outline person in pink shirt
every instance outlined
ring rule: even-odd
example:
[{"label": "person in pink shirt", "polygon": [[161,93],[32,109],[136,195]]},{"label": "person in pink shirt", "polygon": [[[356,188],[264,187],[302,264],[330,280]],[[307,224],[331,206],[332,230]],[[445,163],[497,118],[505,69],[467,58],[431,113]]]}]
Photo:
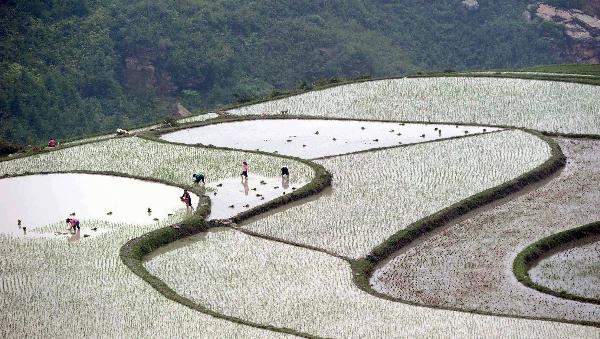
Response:
[{"label": "person in pink shirt", "polygon": [[80,225],[79,220],[73,217],[71,217],[66,219],[66,223],[69,224],[70,227],[73,232],[80,229]]},{"label": "person in pink shirt", "polygon": [[184,190],[184,192],[182,196],[180,197],[181,201],[185,202],[186,208],[192,208],[191,196],[187,190]]},{"label": "person in pink shirt", "polygon": [[248,171],[249,167],[246,161],[243,161],[242,164],[242,172],[241,174],[242,178],[242,182],[244,182],[244,178],[247,182],[248,176]]},{"label": "person in pink shirt", "polygon": [[48,143],[48,147],[56,147],[57,144],[56,143],[55,139],[53,138],[52,137]]}]

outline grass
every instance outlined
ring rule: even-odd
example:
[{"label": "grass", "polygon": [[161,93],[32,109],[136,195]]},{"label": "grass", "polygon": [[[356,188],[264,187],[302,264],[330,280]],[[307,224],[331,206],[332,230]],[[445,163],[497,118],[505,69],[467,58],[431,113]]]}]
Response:
[{"label": "grass", "polygon": [[578,74],[583,75],[589,75],[600,76],[600,64],[579,65],[577,64],[560,64],[556,65],[544,65],[526,68],[522,69],[522,71],[532,72],[553,73]]}]

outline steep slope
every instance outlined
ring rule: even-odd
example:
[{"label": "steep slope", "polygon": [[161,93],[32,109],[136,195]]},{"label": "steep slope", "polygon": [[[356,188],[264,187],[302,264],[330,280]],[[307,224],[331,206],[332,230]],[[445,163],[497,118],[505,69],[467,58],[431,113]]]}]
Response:
[{"label": "steep slope", "polygon": [[38,142],[51,136],[62,138],[81,135],[154,121],[171,113],[178,101],[192,111],[259,95],[277,94],[277,90],[293,87],[327,77],[388,76],[424,70],[518,67],[557,61],[550,47],[560,43],[561,29],[543,26],[537,21],[528,22],[523,15],[527,5],[521,1],[481,2],[469,7],[458,0],[427,2],[415,0],[398,3],[382,0],[367,2],[355,0],[340,3],[316,2],[307,0],[282,3],[277,1],[245,2],[237,0],[132,1],[116,0],[90,1],[9,1],[0,4],[0,138],[21,142]]}]

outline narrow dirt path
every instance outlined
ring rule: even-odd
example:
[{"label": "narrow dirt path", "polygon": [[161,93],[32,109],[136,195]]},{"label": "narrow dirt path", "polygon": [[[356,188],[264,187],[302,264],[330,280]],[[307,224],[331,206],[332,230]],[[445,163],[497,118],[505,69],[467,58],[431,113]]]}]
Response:
[{"label": "narrow dirt path", "polygon": [[549,235],[600,219],[600,140],[556,138],[567,158],[567,165],[561,173],[545,185],[505,203],[483,211],[426,237],[416,244],[400,252],[386,264],[374,273],[371,283],[376,290],[400,299],[425,305],[456,308],[471,311],[491,312],[506,315],[599,322],[600,316],[600,306],[567,300],[547,295],[526,287],[517,281],[512,272],[512,263],[516,254],[529,244]]}]

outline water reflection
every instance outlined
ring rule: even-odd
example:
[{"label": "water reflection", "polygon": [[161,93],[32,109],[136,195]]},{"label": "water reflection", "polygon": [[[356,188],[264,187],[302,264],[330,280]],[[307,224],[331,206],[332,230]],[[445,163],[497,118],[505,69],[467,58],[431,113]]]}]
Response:
[{"label": "water reflection", "polygon": [[282,178],[282,185],[283,189],[285,189],[289,188],[289,176],[287,175],[283,175]]},{"label": "water reflection", "polygon": [[80,231],[79,229],[75,231],[77,232],[71,234],[68,238],[68,242],[75,242],[79,240],[80,240]]},{"label": "water reflection", "polygon": [[[31,229],[65,220],[64,215],[72,216],[77,212],[78,220],[104,220],[116,223],[148,224],[167,217],[167,215],[183,207],[177,197],[181,195],[180,188],[144,181],[126,178],[102,175],[80,174],[51,174],[47,175],[34,175],[0,179],[0,233],[31,236]],[[195,194],[190,194],[193,206],[199,199]]]},{"label": "water reflection", "polygon": [[242,184],[244,192],[244,193],[247,197],[249,193],[249,184],[247,179],[244,181],[242,181]]}]

